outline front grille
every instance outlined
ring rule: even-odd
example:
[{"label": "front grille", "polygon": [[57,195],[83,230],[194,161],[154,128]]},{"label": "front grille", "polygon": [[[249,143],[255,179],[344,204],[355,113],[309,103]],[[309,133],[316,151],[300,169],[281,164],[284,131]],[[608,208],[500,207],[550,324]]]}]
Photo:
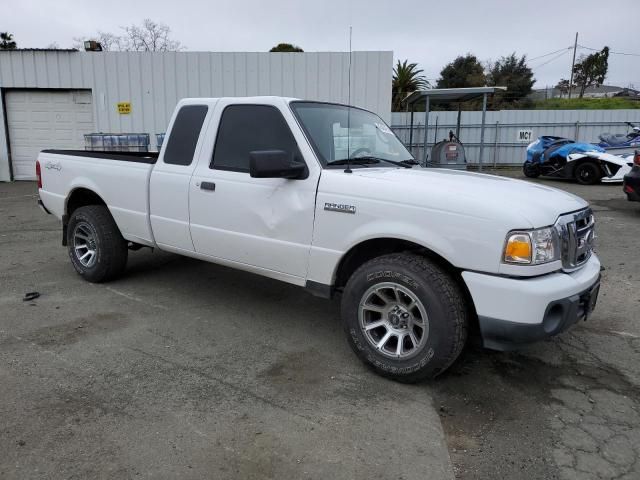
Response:
[{"label": "front grille", "polygon": [[556,223],[556,228],[560,239],[561,257],[563,270],[568,271],[572,271],[580,267],[589,260],[593,250],[593,245],[595,238],[595,220],[591,209],[589,208],[583,210],[561,216]]}]

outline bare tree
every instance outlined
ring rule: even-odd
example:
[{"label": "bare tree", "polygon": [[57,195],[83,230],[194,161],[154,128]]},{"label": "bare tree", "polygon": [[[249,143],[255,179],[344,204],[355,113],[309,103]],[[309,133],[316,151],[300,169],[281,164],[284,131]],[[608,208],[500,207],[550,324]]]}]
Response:
[{"label": "bare tree", "polygon": [[179,51],[185,49],[181,42],[171,38],[171,28],[165,24],[155,22],[150,19],[144,19],[141,25],[137,25],[133,24],[125,27],[120,27],[124,32],[121,36],[110,32],[98,31],[97,35],[85,38],[74,38],[74,48],[82,49],[84,45],[84,40],[94,40],[100,43],[104,51],[156,51],[160,52],[169,51]]},{"label": "bare tree", "polygon": [[98,39],[104,51],[120,51],[124,50],[123,45],[123,41],[122,37],[112,33],[108,32],[98,31]]},{"label": "bare tree", "polygon": [[559,90],[560,94],[560,98],[563,98],[563,95],[568,95],[569,91],[575,88],[576,87],[575,83],[572,85],[570,85],[570,81],[566,79],[562,78],[557,84],[555,88]]},{"label": "bare tree", "polygon": [[99,42],[103,51],[122,51],[127,49],[122,47],[124,47],[123,37],[117,35],[109,32],[98,31],[96,35],[88,37],[73,37],[73,48],[84,50],[84,42],[90,40]]},{"label": "bare tree", "polygon": [[144,19],[142,26],[133,25],[122,28],[125,32],[124,41],[127,47],[126,49],[132,51],[178,51],[184,49],[180,41],[170,39],[171,30],[167,25],[155,22],[150,19]]}]

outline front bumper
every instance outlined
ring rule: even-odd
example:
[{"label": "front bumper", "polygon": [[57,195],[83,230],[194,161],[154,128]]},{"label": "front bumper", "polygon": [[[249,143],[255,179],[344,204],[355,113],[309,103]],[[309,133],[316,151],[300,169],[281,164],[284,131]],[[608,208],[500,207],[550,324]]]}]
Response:
[{"label": "front bumper", "polygon": [[600,262],[594,253],[583,267],[573,273],[553,273],[533,278],[514,278],[490,275],[473,272],[463,272],[462,276],[470,292],[478,316],[484,347],[499,350],[508,350],[558,334],[581,319],[586,319],[595,306],[599,289],[600,277]]}]

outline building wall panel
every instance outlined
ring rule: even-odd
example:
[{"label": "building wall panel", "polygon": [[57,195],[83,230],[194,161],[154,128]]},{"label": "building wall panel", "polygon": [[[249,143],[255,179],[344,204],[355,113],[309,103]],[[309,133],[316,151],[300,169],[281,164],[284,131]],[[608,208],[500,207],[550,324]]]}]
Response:
[{"label": "building wall panel", "polygon": [[[13,89],[91,89],[93,96],[93,123],[97,132],[130,132],[149,133],[155,147],[155,134],[164,132],[177,101],[184,97],[222,96],[282,95],[307,99],[347,103],[349,98],[348,72],[349,54],[342,52],[295,53],[239,52],[83,52],[18,50],[0,52],[0,88],[6,91]],[[389,122],[391,96],[392,52],[352,52],[351,103],[374,111]],[[0,124],[0,180],[9,180],[8,153],[4,120]],[[118,114],[117,102],[131,102],[132,112],[128,115]]]}]

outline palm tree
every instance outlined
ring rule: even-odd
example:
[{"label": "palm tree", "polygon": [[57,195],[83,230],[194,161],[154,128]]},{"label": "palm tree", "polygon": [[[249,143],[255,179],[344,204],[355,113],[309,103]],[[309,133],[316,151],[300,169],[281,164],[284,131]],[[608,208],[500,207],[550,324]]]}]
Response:
[{"label": "palm tree", "polygon": [[393,71],[392,90],[392,111],[400,111],[403,106],[403,99],[410,93],[431,86],[422,73],[423,69],[417,69],[417,63],[408,63],[408,59],[402,62],[399,59]]},{"label": "palm tree", "polygon": [[0,50],[13,50],[17,48],[17,45],[15,41],[13,41],[13,35],[7,32],[0,32]]}]

